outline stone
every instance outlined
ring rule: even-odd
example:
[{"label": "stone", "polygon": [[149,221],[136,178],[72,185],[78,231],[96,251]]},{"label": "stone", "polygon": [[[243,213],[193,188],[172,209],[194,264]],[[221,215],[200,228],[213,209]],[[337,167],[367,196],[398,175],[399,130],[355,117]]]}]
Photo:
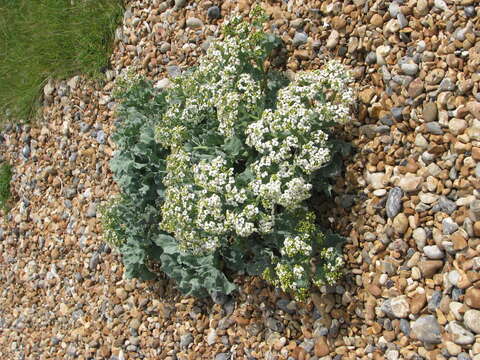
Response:
[{"label": "stone", "polygon": [[449,127],[450,132],[454,135],[459,135],[463,133],[468,126],[467,122],[465,120],[461,119],[457,119],[453,118],[455,119],[450,120],[448,125]]},{"label": "stone", "polygon": [[443,0],[434,0],[434,6],[439,9],[443,11],[447,11],[448,9],[448,7],[445,1]]},{"label": "stone", "polygon": [[293,46],[296,47],[303,45],[307,43],[308,37],[305,33],[299,32],[297,32],[294,37],[292,43]]},{"label": "stone", "polygon": [[217,6],[212,6],[208,8],[207,13],[207,17],[212,20],[217,19],[219,19],[221,15],[220,12],[220,8]]},{"label": "stone", "polygon": [[472,101],[472,102],[467,103],[467,109],[468,109],[470,113],[475,119],[480,120],[480,102],[476,102]]},{"label": "stone", "polygon": [[413,81],[412,80],[408,86],[408,96],[411,98],[415,98],[424,92],[425,88],[424,83],[421,79],[417,77]]},{"label": "stone", "polygon": [[90,218],[96,217],[97,212],[96,211],[96,204],[92,202],[89,206],[86,212],[86,216]]},{"label": "stone", "polygon": [[326,43],[326,47],[329,49],[334,49],[337,45],[339,41],[339,36],[340,38],[339,32],[336,30],[332,30],[328,38]]},{"label": "stone", "polygon": [[431,312],[435,312],[435,311],[440,305],[442,298],[442,292],[437,290],[432,293],[432,295],[428,301],[427,309]]},{"label": "stone", "polygon": [[453,270],[449,272],[447,276],[449,281],[452,285],[457,286],[460,280],[461,276],[461,275],[457,270]]},{"label": "stone", "polygon": [[480,309],[480,289],[473,287],[469,287],[471,288],[468,288],[465,294],[465,299],[464,297],[465,304],[471,307],[476,309]]},{"label": "stone", "polygon": [[327,356],[330,352],[330,350],[326,340],[326,336],[319,336],[315,342],[314,351],[315,356],[322,357]]},{"label": "stone", "polygon": [[477,334],[480,334],[480,311],[471,309],[471,310],[466,311],[464,317],[464,322],[467,328]]},{"label": "stone", "polygon": [[480,200],[475,200],[471,202],[469,206],[469,213],[471,220],[475,222],[480,220]]},{"label": "stone", "polygon": [[403,193],[402,189],[398,187],[393,187],[395,188],[390,189],[387,198],[386,205],[385,210],[386,208],[387,217],[390,218],[394,218],[400,211],[402,207],[401,197],[402,198],[403,197]]},{"label": "stone", "polygon": [[432,278],[435,273],[443,267],[443,261],[439,260],[424,260],[419,263],[419,267],[422,273],[425,278]]},{"label": "stone", "polygon": [[428,141],[421,135],[423,134],[417,133],[415,137],[415,141],[414,144],[419,147],[423,149],[424,149],[428,147]]},{"label": "stone", "polygon": [[436,103],[431,102],[427,102],[429,103],[424,104],[423,109],[423,113],[422,111],[423,117],[425,122],[433,122],[437,120],[438,118],[438,111]]},{"label": "stone", "polygon": [[387,57],[391,50],[391,47],[388,45],[380,45],[376,50],[377,64],[380,65],[385,65],[386,63],[385,57]]},{"label": "stone", "polygon": [[25,145],[22,149],[22,156],[26,159],[28,159],[30,155],[31,151],[29,146],[27,145]]},{"label": "stone", "polygon": [[406,192],[413,192],[417,190],[422,182],[423,182],[423,178],[419,176],[413,176],[415,175],[409,173],[405,176],[401,178],[400,179],[398,184],[401,189]]},{"label": "stone", "polygon": [[410,311],[410,305],[406,296],[402,295],[386,300],[382,305],[380,309],[388,315],[392,317],[399,318],[405,318],[409,315]]},{"label": "stone", "polygon": [[443,131],[440,124],[437,122],[427,122],[425,125],[426,131],[431,134],[438,135],[443,135],[444,132]]},{"label": "stone", "polygon": [[442,250],[436,245],[431,245],[433,246],[425,246],[423,249],[424,254],[430,259],[435,260],[443,259],[445,255],[444,254]]},{"label": "stone", "polygon": [[92,271],[95,271],[97,266],[100,262],[101,259],[100,256],[98,252],[95,252],[90,259],[89,265],[89,269]]},{"label": "stone", "polygon": [[461,346],[458,345],[450,341],[447,341],[445,344],[447,350],[450,355],[455,356],[459,354],[462,350]]},{"label": "stone", "polygon": [[174,5],[175,10],[177,10],[185,6],[185,5],[187,1],[188,0],[175,0],[175,7]]},{"label": "stone", "polygon": [[211,292],[211,297],[214,303],[219,305],[223,305],[229,300],[229,296],[224,293],[220,291],[215,290]]},{"label": "stone", "polygon": [[370,22],[371,24],[377,27],[381,27],[383,24],[383,20],[382,16],[378,14],[375,14],[371,17]]},{"label": "stone", "polygon": [[448,217],[442,220],[442,224],[443,234],[446,235],[450,235],[456,231],[458,230],[459,226],[454,222],[452,218]]},{"label": "stone", "polygon": [[411,328],[411,332],[414,337],[419,340],[426,344],[437,344],[441,343],[441,328],[435,316],[431,315],[424,315],[414,321]]},{"label": "stone", "polygon": [[400,67],[403,73],[410,76],[415,76],[418,72],[419,69],[417,64],[413,63],[405,63],[400,66]]},{"label": "stone", "polygon": [[427,302],[425,293],[416,293],[410,300],[410,312],[413,314],[418,314],[423,308]]},{"label": "stone", "polygon": [[230,360],[232,355],[231,354],[226,352],[224,352],[216,354],[214,360]]},{"label": "stone", "polygon": [[171,86],[171,82],[168,78],[164,78],[162,79],[157,81],[154,85],[154,87],[158,89],[162,89],[162,90],[170,87]]},{"label": "stone", "polygon": [[171,77],[174,78],[180,76],[182,72],[180,68],[176,65],[170,65],[166,67],[167,74]]},{"label": "stone", "polygon": [[427,238],[427,235],[425,229],[421,227],[420,227],[413,230],[412,236],[416,243],[418,248],[421,249],[425,246]]},{"label": "stone", "polygon": [[55,88],[54,84],[52,80],[49,80],[45,86],[44,87],[43,91],[45,96],[51,96],[55,90]]},{"label": "stone", "polygon": [[408,220],[408,219],[404,213],[399,213],[393,220],[392,225],[394,229],[397,234],[404,234],[407,230],[409,225]]},{"label": "stone", "polygon": [[194,340],[193,336],[191,333],[187,333],[185,334],[180,336],[180,346],[182,349],[186,349]]},{"label": "stone", "polygon": [[408,320],[404,319],[400,319],[400,323],[399,327],[402,332],[407,336],[409,336],[410,332],[410,324]]},{"label": "stone", "polygon": [[436,204],[432,207],[433,212],[438,212],[440,211],[450,215],[451,214],[457,209],[457,206],[455,202],[448,199],[444,196],[441,196]]},{"label": "stone", "polygon": [[461,325],[457,322],[456,321],[452,321],[447,324],[446,329],[452,336],[452,340],[455,344],[462,345],[467,345],[471,344],[475,341],[475,337],[474,336],[471,332],[467,330]]},{"label": "stone", "polygon": [[203,27],[203,22],[199,19],[195,17],[191,17],[186,20],[186,26],[192,29],[199,29]]},{"label": "stone", "polygon": [[426,204],[432,204],[437,201],[438,197],[438,195],[431,193],[419,193],[419,195],[420,201]]},{"label": "stone", "polygon": [[207,344],[211,346],[212,345],[216,342],[217,336],[216,330],[212,328],[208,331],[208,333],[206,339]]},{"label": "stone", "polygon": [[365,104],[370,104],[371,101],[375,95],[375,93],[374,89],[370,88],[366,88],[366,89],[361,90],[358,95],[359,99]]}]

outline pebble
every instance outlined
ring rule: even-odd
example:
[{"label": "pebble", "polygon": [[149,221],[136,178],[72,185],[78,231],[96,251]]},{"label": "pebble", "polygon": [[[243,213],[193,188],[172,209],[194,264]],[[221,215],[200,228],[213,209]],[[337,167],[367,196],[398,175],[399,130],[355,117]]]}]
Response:
[{"label": "pebble", "polygon": [[332,49],[336,47],[339,41],[340,36],[338,31],[336,30],[332,30],[328,38],[326,43],[326,47],[329,49]]},{"label": "pebble", "polygon": [[180,346],[182,349],[186,349],[193,341],[194,339],[192,334],[191,333],[187,333],[185,334],[180,336]]},{"label": "pebble", "polygon": [[424,254],[430,259],[435,260],[443,259],[445,255],[444,254],[442,250],[436,245],[431,245],[433,246],[425,246],[423,249]]},{"label": "pebble", "polygon": [[187,1],[188,0],[175,0],[175,7],[174,5],[175,10],[176,10],[180,9],[186,5]]},{"label": "pebble", "polygon": [[465,294],[465,298],[464,300],[466,305],[476,309],[480,309],[480,289],[473,287],[469,287],[471,288],[468,288]]},{"label": "pebble", "polygon": [[401,197],[402,198],[403,197],[403,193],[402,189],[398,187],[393,187],[395,188],[390,189],[388,193],[386,204],[386,209],[387,217],[390,218],[394,218],[400,211],[402,207]]},{"label": "pebble", "polygon": [[464,322],[467,328],[471,330],[476,334],[480,334],[480,311],[471,309],[471,310],[466,311],[464,315]]},{"label": "pebble", "polygon": [[437,344],[441,343],[441,328],[435,316],[431,315],[423,315],[413,322],[411,329],[412,335],[419,340],[427,344]]},{"label": "pebble", "polygon": [[456,321],[452,321],[447,324],[446,329],[451,335],[452,333],[452,340],[455,344],[462,345],[467,345],[471,344],[475,341],[475,337],[474,336],[471,332],[467,330],[457,322]]},{"label": "pebble", "polygon": [[448,9],[448,7],[444,0],[434,0],[434,6],[439,9],[443,11],[447,11]]},{"label": "pebble", "polygon": [[221,17],[220,8],[217,6],[212,6],[208,8],[207,13],[207,17],[212,20],[217,19],[218,19]]},{"label": "pebble", "polygon": [[415,76],[418,72],[419,69],[417,64],[413,63],[405,63],[400,66],[404,74],[411,76]]},{"label": "pebble", "polygon": [[422,112],[424,120],[426,123],[437,121],[438,117],[438,111],[436,103],[430,102],[428,102],[424,104],[423,108],[423,112]]},{"label": "pebble", "polygon": [[25,159],[28,159],[30,155],[31,151],[29,146],[27,145],[25,145],[22,149],[22,154]]},{"label": "pebble", "polygon": [[397,234],[404,234],[407,230],[409,225],[408,220],[408,219],[404,213],[399,213],[393,220],[392,224],[394,229]]},{"label": "pebble", "polygon": [[440,124],[436,122],[427,122],[425,125],[427,132],[431,134],[438,135],[443,135],[444,132],[443,131]]},{"label": "pebble", "polygon": [[405,295],[402,295],[385,301],[384,302],[381,307],[381,310],[390,316],[398,318],[405,318],[409,315],[410,311],[410,305]]},{"label": "pebble", "polygon": [[440,211],[450,215],[451,214],[457,209],[457,207],[456,203],[450,200],[443,196],[441,196],[436,204],[432,207],[432,212],[436,212]]},{"label": "pebble", "polygon": [[409,192],[413,192],[417,190],[422,182],[423,182],[423,178],[419,176],[415,176],[411,174],[407,174],[407,175],[401,178],[400,177],[399,184],[398,184],[401,189],[402,190],[408,193]]},{"label": "pebble", "polygon": [[192,29],[198,29],[203,27],[203,22],[199,19],[195,17],[191,17],[187,19],[186,22],[187,27],[188,27]]},{"label": "pebble", "polygon": [[450,217],[446,217],[448,218],[443,219],[442,224],[443,234],[448,235],[450,235],[457,231],[459,227],[458,226]]},{"label": "pebble", "polygon": [[296,47],[303,45],[307,43],[308,37],[305,33],[297,32],[294,37],[292,43],[293,46]]},{"label": "pebble", "polygon": [[435,311],[440,305],[442,298],[442,292],[437,290],[432,293],[432,295],[428,301],[427,309],[431,312],[435,312]]}]

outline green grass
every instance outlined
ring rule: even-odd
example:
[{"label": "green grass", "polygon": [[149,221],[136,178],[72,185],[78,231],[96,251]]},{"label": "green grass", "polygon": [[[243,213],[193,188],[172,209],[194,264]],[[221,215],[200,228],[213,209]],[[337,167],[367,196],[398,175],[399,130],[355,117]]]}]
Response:
[{"label": "green grass", "polygon": [[17,121],[30,119],[38,106],[43,87],[49,78],[67,78],[81,73],[93,76],[100,74],[101,68],[107,65],[113,42],[114,31],[123,13],[123,0],[0,0],[0,124],[7,113]]},{"label": "green grass", "polygon": [[0,208],[7,212],[8,208],[8,201],[11,196],[10,188],[10,184],[12,176],[11,166],[7,163],[2,163],[0,166]]}]

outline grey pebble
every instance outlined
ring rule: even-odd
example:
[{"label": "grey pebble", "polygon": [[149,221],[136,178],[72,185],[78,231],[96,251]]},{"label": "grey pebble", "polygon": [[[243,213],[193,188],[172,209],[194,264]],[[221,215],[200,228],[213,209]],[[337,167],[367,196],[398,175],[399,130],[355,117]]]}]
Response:
[{"label": "grey pebble", "polygon": [[457,206],[454,202],[448,199],[444,196],[441,196],[438,201],[432,208],[433,213],[439,212],[443,212],[450,215],[451,214],[456,210]]},{"label": "grey pebble", "polygon": [[167,72],[169,76],[173,78],[177,77],[181,75],[181,68],[176,65],[170,65],[166,67]]},{"label": "grey pebble", "polygon": [[418,73],[419,68],[417,64],[413,63],[405,63],[400,66],[402,71],[407,75],[414,76]]},{"label": "grey pebble", "polygon": [[91,218],[96,217],[96,204],[91,202],[87,210],[86,215],[87,217]]},{"label": "grey pebble", "polygon": [[214,303],[221,305],[224,305],[227,301],[229,297],[225,294],[222,292],[218,291],[214,291],[211,293],[211,297]]},{"label": "grey pebble", "polygon": [[394,187],[389,191],[386,203],[386,211],[388,218],[394,218],[400,211],[402,206],[401,199],[403,196],[403,192],[400,187]]},{"label": "grey pebble", "polygon": [[296,47],[303,45],[307,43],[308,37],[305,33],[297,32],[294,37],[292,43],[293,46]]},{"label": "grey pebble", "polygon": [[28,159],[30,155],[31,151],[29,146],[27,145],[25,145],[22,149],[22,154],[25,159]]},{"label": "grey pebble", "polygon": [[425,124],[425,125],[427,132],[436,135],[441,135],[443,134],[443,130],[441,128],[440,124],[437,122],[429,122]]},{"label": "grey pebble", "polygon": [[216,19],[220,18],[220,8],[217,6],[210,6],[207,11],[207,15],[209,19]]},{"label": "grey pebble", "polygon": [[97,142],[101,144],[105,144],[106,140],[106,135],[104,131],[103,130],[99,130],[96,135],[96,138]]},{"label": "grey pebble", "polygon": [[230,360],[231,356],[231,354],[229,353],[218,353],[217,355],[216,353],[215,360]]},{"label": "grey pebble", "polygon": [[404,319],[400,319],[400,324],[399,326],[401,331],[407,336],[409,336],[410,332],[410,324],[408,320]]},{"label": "grey pebble", "polygon": [[278,332],[282,332],[284,330],[284,326],[282,322],[274,318],[271,317],[267,318],[265,325],[270,329],[270,330]]},{"label": "grey pebble", "polygon": [[443,219],[442,223],[443,233],[445,235],[450,235],[456,231],[459,227],[453,220],[452,218],[448,217],[444,219]]},{"label": "grey pebble", "polygon": [[89,267],[91,271],[95,271],[97,266],[100,262],[100,256],[98,252],[95,252],[90,259],[89,266]]},{"label": "grey pebble", "polygon": [[423,315],[414,322],[411,329],[416,338],[421,341],[427,344],[437,344],[441,343],[441,328],[435,316],[431,315]]},{"label": "grey pebble", "polygon": [[186,333],[180,337],[180,346],[182,349],[186,349],[193,341],[194,339],[192,334],[190,333]]},{"label": "grey pebble", "polygon": [[466,6],[464,9],[465,15],[468,17],[475,17],[476,15],[476,11],[474,6]]},{"label": "grey pebble", "polygon": [[434,291],[430,299],[429,298],[427,309],[431,312],[435,312],[435,310],[439,307],[442,297],[442,292],[438,290],[436,291]]}]

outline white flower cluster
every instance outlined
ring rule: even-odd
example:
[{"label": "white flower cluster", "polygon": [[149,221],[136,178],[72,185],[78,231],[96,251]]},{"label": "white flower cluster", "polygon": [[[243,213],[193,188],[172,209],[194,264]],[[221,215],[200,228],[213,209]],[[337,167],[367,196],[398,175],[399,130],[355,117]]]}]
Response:
[{"label": "white flower cluster", "polygon": [[309,256],[311,254],[312,248],[309,242],[310,238],[308,234],[301,234],[303,235],[292,236],[290,235],[285,238],[283,248],[280,250],[283,256],[293,257],[298,254],[305,256]]},{"label": "white flower cluster", "polygon": [[249,125],[246,131],[246,144],[258,151],[262,155],[252,166],[256,179],[251,182],[250,188],[255,194],[263,199],[263,205],[270,208],[278,204],[290,209],[298,207],[302,201],[310,196],[311,184],[304,180],[330,160],[330,152],[327,146],[328,135],[322,130],[334,123],[343,123],[348,120],[349,107],[353,100],[353,92],[348,88],[349,78],[347,73],[339,63],[332,61],[327,64],[324,69],[310,72],[301,73],[295,81],[279,91],[277,107],[274,111],[270,109],[266,109],[259,120]]},{"label": "white flower cluster", "polygon": [[[311,195],[310,175],[329,161],[328,136],[323,130],[335,123],[342,123],[348,119],[348,108],[352,95],[347,85],[350,79],[339,63],[329,63],[323,70],[299,74],[298,79],[279,91],[276,109],[265,109],[267,91],[257,77],[260,70],[255,63],[266,51],[262,44],[264,34],[236,18],[232,20],[235,30],[223,40],[212,43],[198,67],[189,73],[175,79],[166,94],[167,108],[156,129],[156,141],[172,151],[167,160],[167,174],[164,180],[166,190],[162,213],[161,229],[172,233],[183,248],[195,251],[208,252],[237,237],[247,237],[253,234],[269,234],[274,230],[275,212],[279,205],[289,210],[295,209]],[[244,153],[253,154],[251,158],[239,160],[224,150],[216,151],[219,137],[225,139],[225,144],[232,139],[237,139]],[[309,252],[307,243],[296,237],[286,240],[285,253],[292,254],[296,251]],[[215,138],[214,146],[207,143],[208,136]],[[197,148],[205,153],[194,155]]]},{"label": "white flower cluster", "polygon": [[320,258],[322,262],[321,268],[324,279],[318,279],[314,282],[316,286],[326,285],[324,284],[332,285],[340,278],[341,274],[341,270],[344,265],[344,261],[342,257],[336,252],[334,248],[331,247],[323,249],[320,253]]}]

